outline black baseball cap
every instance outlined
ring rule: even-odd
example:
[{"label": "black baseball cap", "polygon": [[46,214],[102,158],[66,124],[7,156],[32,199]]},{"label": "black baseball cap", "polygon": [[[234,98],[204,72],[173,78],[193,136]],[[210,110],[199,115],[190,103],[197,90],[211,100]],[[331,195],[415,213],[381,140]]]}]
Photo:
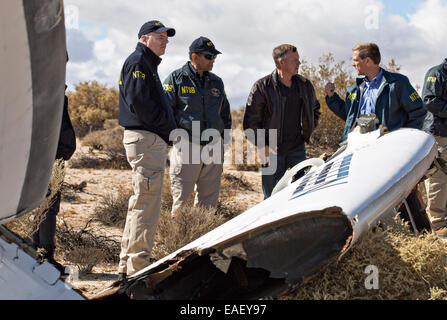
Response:
[{"label": "black baseball cap", "polygon": [[217,50],[216,49],[212,41],[209,39],[205,37],[202,36],[197,39],[193,41],[189,48],[189,52],[192,53],[204,52],[213,55],[221,54],[221,52]]},{"label": "black baseball cap", "polygon": [[157,33],[161,33],[166,32],[168,37],[172,37],[174,36],[176,32],[174,28],[169,28],[164,26],[160,21],[156,20],[151,20],[153,21],[149,21],[142,25],[138,34],[138,39],[140,39],[142,35],[145,35],[153,32]]}]

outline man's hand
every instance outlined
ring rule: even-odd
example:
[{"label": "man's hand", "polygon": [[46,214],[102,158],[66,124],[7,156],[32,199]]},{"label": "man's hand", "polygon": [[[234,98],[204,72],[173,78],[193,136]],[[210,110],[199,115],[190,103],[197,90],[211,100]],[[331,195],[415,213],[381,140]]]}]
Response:
[{"label": "man's hand", "polygon": [[327,97],[332,97],[334,95],[335,91],[335,84],[331,82],[330,82],[326,84],[325,88],[326,94],[329,96]]},{"label": "man's hand", "polygon": [[270,160],[269,158],[270,154],[276,154],[276,152],[268,146],[264,146],[264,151],[263,149],[260,153],[260,158],[261,165],[266,166],[267,166],[270,164]]}]

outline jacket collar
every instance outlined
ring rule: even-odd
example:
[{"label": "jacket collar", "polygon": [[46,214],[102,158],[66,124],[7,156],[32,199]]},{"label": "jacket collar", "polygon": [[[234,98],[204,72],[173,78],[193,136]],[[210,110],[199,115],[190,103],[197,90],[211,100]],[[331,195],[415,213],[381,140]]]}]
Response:
[{"label": "jacket collar", "polygon": [[[182,74],[186,76],[192,77],[199,78],[199,74],[198,73],[193,67],[189,61],[185,63],[185,64],[182,68]],[[203,73],[203,77],[208,78],[211,74],[211,73],[207,71]]]},{"label": "jacket collar", "polygon": [[152,65],[156,67],[157,66],[161,63],[162,59],[158,56],[150,49],[146,46],[140,42],[137,45],[136,50],[143,53],[148,59],[151,63]]},{"label": "jacket collar", "polygon": [[447,58],[446,58],[443,63],[443,67],[447,72]]},{"label": "jacket collar", "polygon": [[[389,83],[390,83],[394,82],[398,80],[398,78],[395,73],[389,72],[385,70],[382,68],[381,70],[383,71],[382,82]],[[356,82],[359,87],[365,82],[365,76],[356,78]]]},{"label": "jacket collar", "polygon": [[[276,69],[272,72],[271,77],[273,84],[273,86],[277,87],[279,84],[279,78],[278,74],[277,69]],[[306,82],[306,78],[298,74],[293,76],[292,77],[292,81],[299,82],[297,81]]]}]

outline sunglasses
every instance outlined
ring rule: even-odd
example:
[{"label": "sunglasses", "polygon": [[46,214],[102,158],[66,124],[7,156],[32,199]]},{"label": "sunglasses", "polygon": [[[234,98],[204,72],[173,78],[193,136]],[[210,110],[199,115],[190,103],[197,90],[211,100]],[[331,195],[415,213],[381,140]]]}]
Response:
[{"label": "sunglasses", "polygon": [[214,55],[202,53],[195,53],[197,54],[204,57],[208,60],[214,60],[217,56],[218,55]]}]

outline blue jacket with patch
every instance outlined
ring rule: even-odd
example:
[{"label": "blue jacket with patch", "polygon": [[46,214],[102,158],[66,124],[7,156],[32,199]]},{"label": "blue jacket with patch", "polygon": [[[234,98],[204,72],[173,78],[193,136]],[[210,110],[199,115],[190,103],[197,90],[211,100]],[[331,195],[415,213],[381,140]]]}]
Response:
[{"label": "blue jacket with patch", "polygon": [[427,110],[429,111],[430,121],[430,132],[437,136],[447,137],[447,58],[443,63],[430,69],[427,73],[425,77],[422,97]]},{"label": "blue jacket with patch", "polygon": [[[407,77],[401,74],[393,73],[383,70],[383,79],[378,94],[375,108],[375,112],[380,124],[387,127],[389,131],[392,131],[404,127],[424,129],[424,122],[427,112],[419,95],[410,83]],[[348,134],[355,126],[359,113],[361,97],[365,85],[364,78],[357,78],[356,83],[348,89],[345,101],[336,93],[331,97],[326,96],[326,101],[329,108],[338,116],[346,121],[342,140],[346,140]]]},{"label": "blue jacket with patch", "polygon": [[[173,110],[178,127],[186,130],[189,134],[189,138],[192,139],[192,131],[193,121],[200,123],[200,136],[205,129],[215,129],[223,136],[224,129],[231,129],[232,122],[229,103],[225,94],[223,80],[211,72],[204,72],[202,82],[197,73],[192,70],[189,61],[183,67],[172,72],[165,80],[163,85],[169,101],[169,103]],[[202,146],[211,141],[201,141]],[[201,140],[199,136],[194,138]]]},{"label": "blue jacket with patch", "polygon": [[121,71],[119,91],[119,124],[127,129],[142,130],[146,130],[154,133],[158,135],[168,144],[172,144],[169,140],[169,135],[172,130],[176,129],[176,125],[172,110],[169,106],[167,98],[164,92],[159,78],[157,69],[161,59],[147,47],[143,43],[138,43],[135,51],[126,60]]}]

